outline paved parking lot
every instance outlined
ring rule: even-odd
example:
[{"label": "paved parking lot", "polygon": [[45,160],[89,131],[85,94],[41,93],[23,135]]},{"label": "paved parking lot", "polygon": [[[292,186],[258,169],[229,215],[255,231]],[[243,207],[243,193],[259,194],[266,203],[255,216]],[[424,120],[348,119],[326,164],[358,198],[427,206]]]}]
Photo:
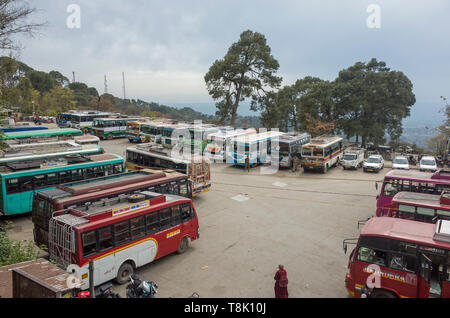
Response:
[{"label": "paved parking lot", "polygon": [[[212,191],[201,195],[194,200],[200,223],[200,239],[192,243],[191,248],[183,255],[171,255],[139,269],[138,274],[142,279],[156,281],[160,287],[158,297],[187,297],[196,291],[201,297],[273,297],[274,274],[279,264],[284,264],[288,273],[290,297],[347,297],[344,281],[348,256],[343,253],[342,240],[358,236],[357,222],[375,214],[376,180],[381,180],[389,168],[377,174],[363,173],[361,168],[357,171],[343,171],[341,167],[330,169],[328,174],[295,172],[283,170],[274,175],[262,175],[258,167],[248,173],[244,169],[216,163],[212,167]],[[12,237],[20,239],[32,239],[31,218],[26,216],[14,220],[15,226],[11,231]],[[126,139],[101,142],[107,151],[123,155],[129,143]],[[121,295],[125,296],[125,285],[114,287]]]}]

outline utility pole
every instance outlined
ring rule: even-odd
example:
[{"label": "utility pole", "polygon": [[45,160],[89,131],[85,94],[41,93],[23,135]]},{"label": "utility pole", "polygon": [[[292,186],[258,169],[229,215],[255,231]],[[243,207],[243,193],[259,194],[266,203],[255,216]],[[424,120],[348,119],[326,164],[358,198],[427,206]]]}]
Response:
[{"label": "utility pole", "polygon": [[75,72],[73,70],[72,74],[73,72],[73,84],[75,81]]},{"label": "utility pole", "polygon": [[122,73],[123,77],[123,98],[125,101],[126,97],[126,89],[125,80],[125,76],[124,72]]},{"label": "utility pole", "polygon": [[106,94],[108,93],[107,78],[105,74],[104,79],[104,93]]}]

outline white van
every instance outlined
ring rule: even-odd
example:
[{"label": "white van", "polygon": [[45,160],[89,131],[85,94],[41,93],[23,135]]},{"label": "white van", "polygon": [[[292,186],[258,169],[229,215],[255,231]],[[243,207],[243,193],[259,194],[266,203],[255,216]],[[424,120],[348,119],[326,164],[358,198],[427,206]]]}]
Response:
[{"label": "white van", "polygon": [[420,163],[420,171],[429,172],[435,172],[438,170],[436,161],[434,157],[430,156],[425,156],[421,158]]}]

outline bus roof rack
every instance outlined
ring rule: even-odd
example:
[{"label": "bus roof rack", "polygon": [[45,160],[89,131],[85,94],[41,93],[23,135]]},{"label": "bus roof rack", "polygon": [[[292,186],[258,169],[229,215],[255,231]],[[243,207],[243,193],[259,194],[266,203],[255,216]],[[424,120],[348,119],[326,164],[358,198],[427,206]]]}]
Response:
[{"label": "bus roof rack", "polygon": [[450,221],[446,220],[438,220],[437,224],[436,225],[436,231],[434,235],[434,240],[450,243]]}]

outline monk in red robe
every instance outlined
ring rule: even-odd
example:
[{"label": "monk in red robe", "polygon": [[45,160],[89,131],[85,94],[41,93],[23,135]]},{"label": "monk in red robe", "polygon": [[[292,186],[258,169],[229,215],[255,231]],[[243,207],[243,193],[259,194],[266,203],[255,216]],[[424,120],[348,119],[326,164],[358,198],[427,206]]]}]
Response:
[{"label": "monk in red robe", "polygon": [[275,282],[274,291],[275,289],[275,298],[288,298],[288,291],[287,286],[288,284],[287,273],[283,265],[279,265],[278,270],[276,273],[274,278]]}]

